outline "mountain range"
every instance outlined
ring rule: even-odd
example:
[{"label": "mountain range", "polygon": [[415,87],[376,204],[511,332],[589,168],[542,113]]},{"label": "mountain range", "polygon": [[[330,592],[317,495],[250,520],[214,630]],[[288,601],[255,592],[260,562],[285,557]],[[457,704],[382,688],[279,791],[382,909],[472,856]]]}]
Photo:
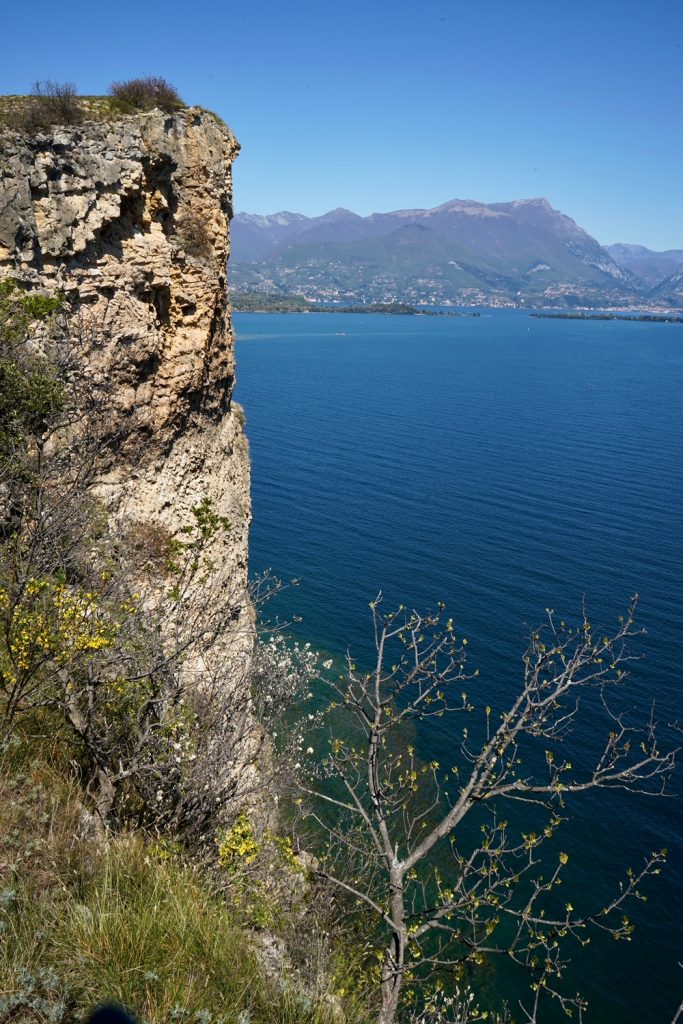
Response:
[{"label": "mountain range", "polygon": [[563,307],[683,307],[683,249],[658,254],[641,246],[620,244],[604,247],[566,215],[553,208],[545,198],[488,204],[457,199],[431,209],[411,209],[361,216],[341,207],[316,218],[286,211],[271,215],[237,214],[233,220],[230,283],[233,290],[302,295],[315,302],[372,303],[403,302],[452,305],[517,305]]}]

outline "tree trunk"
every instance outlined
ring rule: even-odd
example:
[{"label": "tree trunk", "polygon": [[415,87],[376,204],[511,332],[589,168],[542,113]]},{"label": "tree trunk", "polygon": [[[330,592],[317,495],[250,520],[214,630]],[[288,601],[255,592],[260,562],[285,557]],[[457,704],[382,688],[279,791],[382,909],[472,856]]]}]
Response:
[{"label": "tree trunk", "polygon": [[105,771],[98,767],[97,773],[98,787],[98,792],[96,798],[95,810],[96,816],[100,819],[103,829],[108,829],[109,823],[109,819],[116,794],[116,788]]},{"label": "tree trunk", "polygon": [[381,988],[382,998],[382,1004],[380,1012],[377,1019],[377,1024],[393,1024],[398,1007],[400,994],[403,978],[402,973],[398,973],[392,972],[391,976],[387,977],[383,977]]},{"label": "tree trunk", "polygon": [[391,917],[394,928],[391,944],[386,950],[382,969],[381,991],[382,1005],[376,1024],[393,1024],[398,1009],[400,994],[404,978],[404,962],[407,943],[407,931],[405,927],[403,897],[403,877],[398,865],[394,864],[391,869],[390,898]]}]

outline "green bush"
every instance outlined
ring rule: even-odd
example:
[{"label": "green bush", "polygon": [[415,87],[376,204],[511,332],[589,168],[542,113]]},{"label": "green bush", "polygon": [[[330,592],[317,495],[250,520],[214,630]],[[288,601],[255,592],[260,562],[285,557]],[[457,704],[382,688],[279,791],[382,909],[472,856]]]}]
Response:
[{"label": "green bush", "polygon": [[64,388],[48,361],[37,354],[31,354],[27,341],[35,321],[46,321],[61,306],[62,298],[22,292],[14,280],[6,279],[0,282],[0,455],[9,456],[11,446],[22,439],[39,436],[63,409],[65,398]]}]

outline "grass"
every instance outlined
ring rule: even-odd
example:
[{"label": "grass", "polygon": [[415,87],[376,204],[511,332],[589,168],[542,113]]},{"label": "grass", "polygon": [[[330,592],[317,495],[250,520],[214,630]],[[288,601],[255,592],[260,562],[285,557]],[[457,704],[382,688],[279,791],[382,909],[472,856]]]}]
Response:
[{"label": "grass", "polygon": [[82,1021],[97,1002],[114,999],[129,1008],[142,1021],[157,1024],[175,1021],[202,1024],[328,1024],[339,1020],[340,1009],[323,1004],[316,1005],[292,986],[267,977],[254,951],[251,937],[221,894],[213,890],[206,874],[141,835],[84,836],[84,812],[77,786],[66,782],[63,772],[41,760],[28,763],[15,753],[0,758],[0,1016],[19,1024]]},{"label": "grass", "polygon": [[[77,96],[77,101],[83,112],[83,120],[107,120],[116,116],[121,117],[122,115],[113,98],[109,96]],[[13,121],[12,119],[23,112],[33,102],[35,98],[29,95],[9,95],[0,95],[0,124]]]},{"label": "grass", "polygon": [[[141,113],[134,110],[123,110],[120,103],[112,96],[78,95],[76,99],[82,113],[82,121],[105,121],[118,120],[130,114]],[[0,128],[5,126],[13,127],[35,98],[28,95],[9,95],[0,95]]]}]

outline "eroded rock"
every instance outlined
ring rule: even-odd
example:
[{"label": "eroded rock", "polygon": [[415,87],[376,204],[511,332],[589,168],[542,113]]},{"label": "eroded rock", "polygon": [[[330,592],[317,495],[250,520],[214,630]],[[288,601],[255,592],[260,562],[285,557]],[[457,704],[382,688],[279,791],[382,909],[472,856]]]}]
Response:
[{"label": "eroded rock", "polygon": [[[233,337],[225,282],[232,200],[231,166],[240,146],[221,119],[196,107],[169,114],[158,111],[58,128],[31,136],[5,129],[0,135],[0,277],[13,276],[44,291],[63,292],[73,329],[79,334],[87,378],[105,397],[116,442],[109,457],[103,456],[99,487],[111,515],[157,523],[173,533],[191,519],[191,509],[207,496],[232,526],[211,554],[232,595],[246,588],[248,527],[250,518],[249,463],[241,411],[231,402],[235,378]],[[236,601],[235,644],[246,658],[250,642],[249,601]]]}]

